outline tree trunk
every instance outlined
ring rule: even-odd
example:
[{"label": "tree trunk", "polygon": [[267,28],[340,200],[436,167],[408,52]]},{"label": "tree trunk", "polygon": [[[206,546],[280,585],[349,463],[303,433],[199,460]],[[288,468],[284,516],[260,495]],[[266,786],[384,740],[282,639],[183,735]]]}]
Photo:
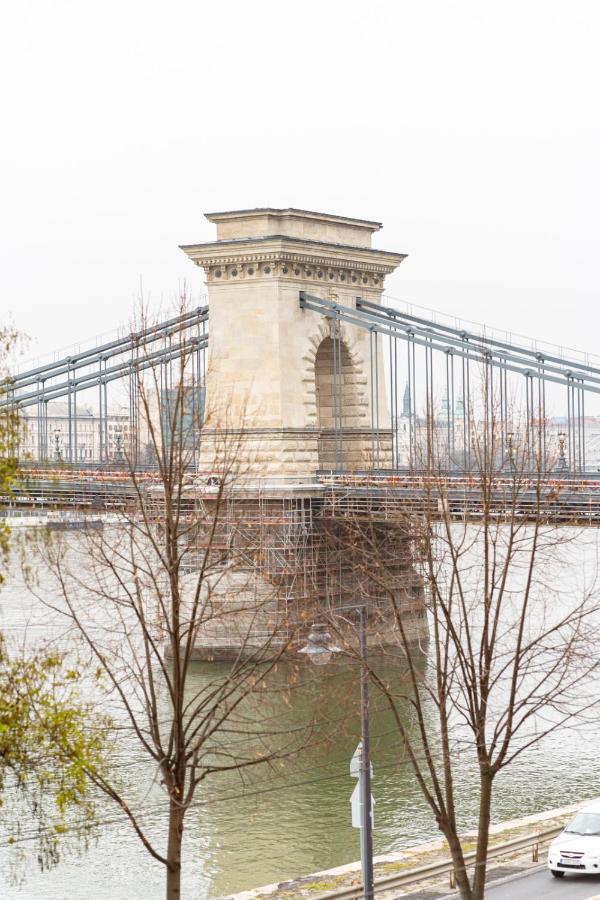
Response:
[{"label": "tree trunk", "polygon": [[169,818],[167,861],[166,896],[168,900],[180,900],[181,890],[181,855],[184,820],[184,810],[172,798],[170,803]]},{"label": "tree trunk", "polygon": [[461,900],[474,900],[474,895],[469,880],[468,874],[466,869],[462,847],[458,837],[450,828],[450,832],[445,835],[449,848],[453,864],[457,888],[460,894]]},{"label": "tree trunk", "polygon": [[492,777],[488,771],[480,773],[480,799],[477,846],[476,851],[476,864],[472,895],[474,900],[483,900],[484,894],[487,865],[487,858],[489,839],[489,831],[491,815]]}]

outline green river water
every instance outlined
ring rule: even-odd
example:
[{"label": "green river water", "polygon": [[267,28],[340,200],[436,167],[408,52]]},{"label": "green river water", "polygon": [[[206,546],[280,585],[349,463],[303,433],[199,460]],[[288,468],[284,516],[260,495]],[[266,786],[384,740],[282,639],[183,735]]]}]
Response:
[{"label": "green river water", "polygon": [[[258,714],[291,728],[318,708],[322,727],[306,750],[273,768],[257,767],[242,778],[235,774],[215,777],[199,792],[197,807],[188,815],[185,842],[186,867],[183,900],[201,900],[351,862],[359,856],[358,832],[351,827],[349,799],[355,784],[347,768],[358,739],[357,692],[357,672],[350,664],[338,662],[324,670],[308,667],[302,673],[291,711],[276,692],[262,700]],[[67,847],[59,867],[41,873],[26,840],[18,849],[24,854],[19,864],[13,868],[14,851],[3,846],[0,879],[2,900],[89,900],[151,900],[162,897],[164,878],[161,866],[145,853],[134,834],[113,807],[106,806],[98,840],[85,851]],[[600,731],[592,727],[562,731],[531,750],[498,780],[494,819],[513,818],[600,794]],[[405,762],[391,717],[379,699],[373,697],[371,721],[375,808],[374,852],[380,853],[397,849],[437,836],[436,828]],[[55,638],[62,641],[61,624],[29,594],[15,566],[0,594],[1,623],[9,640]],[[163,834],[162,791],[134,745],[123,750],[126,776],[144,812],[144,822],[150,833]],[[457,763],[462,820],[465,827],[473,826],[475,809],[471,781],[472,763],[466,754]],[[589,532],[572,555],[577,566],[596,555],[596,532]],[[194,676],[200,684],[207,672],[199,663]],[[278,675],[284,684],[289,675],[283,666]],[[22,880],[10,876],[13,870]]]}]

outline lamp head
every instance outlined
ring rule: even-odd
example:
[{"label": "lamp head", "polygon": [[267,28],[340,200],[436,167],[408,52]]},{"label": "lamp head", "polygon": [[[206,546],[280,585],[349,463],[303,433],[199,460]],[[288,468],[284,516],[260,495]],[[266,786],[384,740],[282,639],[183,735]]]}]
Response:
[{"label": "lamp head", "polygon": [[308,659],[315,665],[326,665],[330,660],[333,654],[341,652],[340,648],[333,644],[331,635],[324,624],[315,623],[311,626],[306,645],[298,651],[307,655]]}]

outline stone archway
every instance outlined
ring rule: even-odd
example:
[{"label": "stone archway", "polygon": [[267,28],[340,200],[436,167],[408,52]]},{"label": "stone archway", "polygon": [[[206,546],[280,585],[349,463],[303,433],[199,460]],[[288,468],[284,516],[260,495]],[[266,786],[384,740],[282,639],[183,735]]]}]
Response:
[{"label": "stone archway", "polygon": [[330,337],[325,337],[317,347],[314,364],[317,423],[319,430],[318,455],[320,469],[350,469],[359,467],[362,460],[362,448],[357,440],[362,409],[356,369],[345,341],[341,339],[335,341]]}]

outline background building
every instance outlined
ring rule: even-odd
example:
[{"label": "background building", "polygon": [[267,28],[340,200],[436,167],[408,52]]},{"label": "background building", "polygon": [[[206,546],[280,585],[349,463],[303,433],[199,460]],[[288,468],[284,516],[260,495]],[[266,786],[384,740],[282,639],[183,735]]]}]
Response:
[{"label": "background building", "polygon": [[[42,420],[34,407],[26,408],[23,412],[24,433],[20,445],[20,456],[35,461],[93,463],[123,460],[130,451],[132,436],[128,412],[123,410],[111,412],[101,419],[92,408],[78,405],[76,417],[69,417],[68,403],[56,401],[47,403],[47,414]],[[103,437],[100,431],[103,427],[105,432]]]}]

